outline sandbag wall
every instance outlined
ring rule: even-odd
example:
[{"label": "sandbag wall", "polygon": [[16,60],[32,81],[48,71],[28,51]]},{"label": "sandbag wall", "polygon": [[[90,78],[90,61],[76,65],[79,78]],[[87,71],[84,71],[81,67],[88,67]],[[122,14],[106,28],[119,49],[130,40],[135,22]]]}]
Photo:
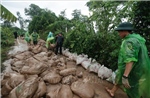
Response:
[{"label": "sandbag wall", "polygon": [[114,82],[115,76],[115,72],[114,72],[110,69],[106,67],[105,66],[98,63],[95,59],[89,58],[88,59],[88,55],[82,54],[78,55],[75,53],[71,53],[70,54],[69,49],[65,49],[63,52],[63,55],[67,56],[70,60],[72,60],[76,62],[76,65],[81,65],[82,67],[90,72],[93,72],[97,74],[99,78],[100,77],[101,79],[105,79],[110,82]]}]

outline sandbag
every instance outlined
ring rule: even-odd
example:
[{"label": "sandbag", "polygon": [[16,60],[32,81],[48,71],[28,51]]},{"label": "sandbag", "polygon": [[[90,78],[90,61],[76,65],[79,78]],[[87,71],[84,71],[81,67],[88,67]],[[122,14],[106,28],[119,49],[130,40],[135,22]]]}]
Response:
[{"label": "sandbag", "polygon": [[78,65],[82,63],[83,61],[87,61],[89,59],[86,57],[83,56],[85,55],[78,55],[76,61],[76,65]]},{"label": "sandbag", "polygon": [[69,49],[64,49],[66,50],[63,50],[62,54],[68,57],[72,54],[69,52]]},{"label": "sandbag", "polygon": [[38,45],[45,46],[45,42],[46,43],[44,40],[40,39],[38,41]]},{"label": "sandbag", "polygon": [[25,74],[31,74],[29,75],[37,74],[37,75],[41,73],[47,69],[49,67],[41,62],[40,63],[32,65],[31,67],[29,66],[25,66],[21,69],[20,73]]},{"label": "sandbag", "polygon": [[46,95],[46,90],[47,90],[45,82],[41,79],[37,82],[40,82],[38,84],[38,88],[36,92],[32,98],[41,98],[45,93]]},{"label": "sandbag", "polygon": [[55,72],[53,72],[55,71],[51,72],[47,74],[43,77],[43,80],[51,84],[55,84],[60,82],[61,80],[61,76]]},{"label": "sandbag", "polygon": [[45,61],[45,63],[48,59],[46,52],[42,52],[40,53],[39,53],[35,55],[34,54],[34,58],[38,60],[39,61]]},{"label": "sandbag", "polygon": [[71,90],[69,85],[62,85],[58,95],[58,98],[73,98],[73,94]]},{"label": "sandbag", "polygon": [[60,75],[65,76],[71,75],[75,75],[76,73],[76,68],[69,68],[65,69],[61,71],[60,70]]},{"label": "sandbag", "polygon": [[2,86],[1,91],[2,96],[8,95],[13,88],[11,88],[7,80],[6,83]]},{"label": "sandbag", "polygon": [[60,90],[62,85],[61,84],[57,84],[53,85],[49,84],[47,87],[47,91],[46,98],[58,98],[59,92]]},{"label": "sandbag", "polygon": [[35,65],[33,64],[38,64],[40,62],[38,60],[32,57],[29,58],[25,60],[25,65],[30,66]]},{"label": "sandbag", "polygon": [[118,70],[114,71],[116,72],[112,72],[112,75],[108,78],[106,80],[114,84],[115,84],[115,82],[116,74]]},{"label": "sandbag", "polygon": [[100,79],[105,79],[109,78],[112,74],[112,70],[110,69],[109,69],[103,65],[99,68],[98,73],[98,77],[102,78]]},{"label": "sandbag", "polygon": [[98,73],[98,71],[101,66],[100,64],[95,61],[96,62],[91,62],[90,66],[88,68],[89,71],[92,72]]},{"label": "sandbag", "polygon": [[11,91],[9,94],[8,98],[17,98],[16,92],[17,86],[12,90]]},{"label": "sandbag", "polygon": [[80,97],[74,94],[73,98],[80,98]]},{"label": "sandbag", "polygon": [[21,74],[17,73],[10,73],[10,80],[8,82],[11,88],[15,88],[17,86],[22,82],[25,81],[25,76]]},{"label": "sandbag", "polygon": [[46,70],[39,75],[42,79],[46,74],[50,73],[51,72],[47,69],[48,70]]},{"label": "sandbag", "polygon": [[94,90],[90,85],[88,82],[78,81],[77,81],[73,83],[72,82],[71,89],[74,93],[82,98],[93,98],[94,96]]},{"label": "sandbag", "polygon": [[42,46],[37,46],[33,48],[32,51],[35,55],[36,54],[42,52]]},{"label": "sandbag", "polygon": [[25,62],[23,61],[17,61],[15,62],[11,65],[19,69],[23,67],[25,64]]},{"label": "sandbag", "polygon": [[17,98],[32,98],[38,88],[38,83],[39,79],[37,75],[35,75],[30,77],[25,81],[21,83],[21,84],[17,86],[16,90],[16,94]]},{"label": "sandbag", "polygon": [[26,51],[22,53],[16,55],[15,58],[19,59],[20,60],[26,59],[31,57],[31,56],[34,54],[28,51]]},{"label": "sandbag", "polygon": [[70,75],[68,76],[67,76],[62,79],[62,83],[64,84],[68,84],[69,85],[76,81],[77,79],[78,78],[71,75]]},{"label": "sandbag", "polygon": [[90,60],[86,60],[84,61],[80,64],[84,67],[82,68],[88,69],[89,65],[90,67],[91,61]]},{"label": "sandbag", "polygon": [[62,70],[66,69],[66,65],[63,63],[58,63],[56,67],[57,67],[58,70]]},{"label": "sandbag", "polygon": [[8,59],[10,60],[5,60],[5,62],[1,63],[4,65],[2,66],[6,66],[5,67],[4,73],[5,72],[9,73],[14,71],[11,69],[11,65],[12,59]]}]

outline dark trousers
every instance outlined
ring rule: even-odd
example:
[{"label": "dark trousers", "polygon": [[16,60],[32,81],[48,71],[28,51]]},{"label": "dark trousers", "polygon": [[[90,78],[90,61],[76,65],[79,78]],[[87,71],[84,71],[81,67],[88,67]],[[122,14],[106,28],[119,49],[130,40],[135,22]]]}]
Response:
[{"label": "dark trousers", "polygon": [[36,45],[37,45],[38,41],[33,41],[33,44]]},{"label": "dark trousers", "polygon": [[58,53],[58,50],[61,55],[62,53],[62,44],[61,43],[57,43],[55,52],[56,56]]}]

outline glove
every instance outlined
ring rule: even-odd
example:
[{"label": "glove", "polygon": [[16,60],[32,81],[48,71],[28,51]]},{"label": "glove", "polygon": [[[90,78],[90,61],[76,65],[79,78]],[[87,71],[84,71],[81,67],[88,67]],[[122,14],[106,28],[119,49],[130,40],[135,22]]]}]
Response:
[{"label": "glove", "polygon": [[129,85],[128,78],[124,76],[122,78],[122,84],[123,84],[125,88],[131,88],[130,83]]}]

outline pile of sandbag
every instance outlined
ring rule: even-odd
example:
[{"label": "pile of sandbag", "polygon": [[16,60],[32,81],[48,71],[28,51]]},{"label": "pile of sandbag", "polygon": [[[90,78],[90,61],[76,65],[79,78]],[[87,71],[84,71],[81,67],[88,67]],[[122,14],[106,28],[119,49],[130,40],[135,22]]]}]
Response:
[{"label": "pile of sandbag", "polygon": [[[83,54],[78,55],[75,53],[71,53],[70,54],[69,49],[65,49],[63,52],[63,54],[69,58],[70,59],[76,61],[76,65],[83,65],[81,66],[90,72],[93,72],[98,74],[98,78],[99,77],[102,79],[111,80],[109,79],[108,78],[112,77],[113,70],[112,72],[112,70],[108,68],[103,65],[102,65],[95,61],[97,60],[90,58],[89,59],[87,55]],[[109,81],[111,82],[113,81]]]},{"label": "pile of sandbag", "polygon": [[11,58],[3,63],[3,65],[7,66],[5,70],[3,71],[1,79],[1,97],[4,98],[93,98],[94,94],[94,89],[90,86],[91,84],[83,79],[82,75],[79,76],[77,73],[77,68],[67,67],[66,63],[69,59],[70,62],[75,62],[68,57],[63,57],[55,55],[52,51],[46,51],[43,49],[37,52],[33,51],[35,47],[39,47],[43,48],[42,44],[41,46],[37,45],[31,49],[19,52],[14,53],[16,54],[11,54]]}]

